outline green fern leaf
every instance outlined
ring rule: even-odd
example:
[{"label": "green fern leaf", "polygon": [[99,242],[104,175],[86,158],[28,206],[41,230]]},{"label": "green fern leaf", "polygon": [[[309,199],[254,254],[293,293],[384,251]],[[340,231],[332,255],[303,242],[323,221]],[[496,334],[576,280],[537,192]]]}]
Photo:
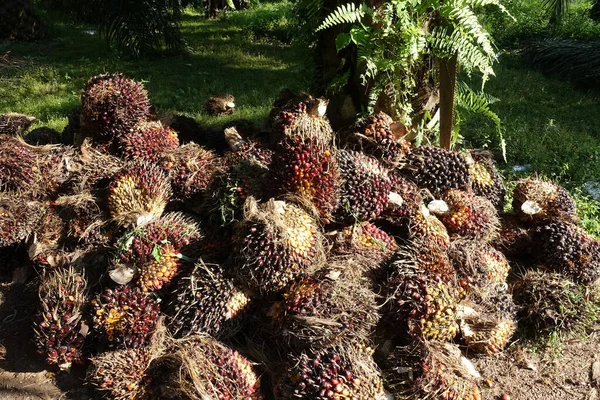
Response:
[{"label": "green fern leaf", "polygon": [[322,24],[318,27],[316,31],[327,29],[334,26],[339,25],[346,23],[353,23],[360,22],[367,12],[368,8],[365,4],[358,7],[353,3],[348,3],[340,6],[325,19]]}]

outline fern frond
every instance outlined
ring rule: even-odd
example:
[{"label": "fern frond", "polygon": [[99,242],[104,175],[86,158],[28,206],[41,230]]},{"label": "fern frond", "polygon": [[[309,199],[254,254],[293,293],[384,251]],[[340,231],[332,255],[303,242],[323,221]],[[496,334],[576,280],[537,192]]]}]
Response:
[{"label": "fern frond", "polygon": [[494,53],[494,49],[493,49],[489,34],[487,33],[475,14],[468,6],[462,7],[457,7],[450,5],[445,5],[442,9],[442,13],[448,15],[449,19],[455,21],[455,26],[473,38],[481,47],[486,54],[490,55]]},{"label": "fern frond", "polygon": [[370,8],[363,4],[358,8],[355,3],[348,3],[340,6],[334,11],[329,15],[326,18],[320,26],[315,30],[318,31],[327,29],[334,26],[339,25],[346,23],[353,23],[360,22]]}]

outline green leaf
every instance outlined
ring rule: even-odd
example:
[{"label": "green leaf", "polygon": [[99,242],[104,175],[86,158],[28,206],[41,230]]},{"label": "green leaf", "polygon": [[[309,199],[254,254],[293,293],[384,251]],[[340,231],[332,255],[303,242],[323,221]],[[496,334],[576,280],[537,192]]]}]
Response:
[{"label": "green leaf", "polygon": [[227,6],[233,10],[237,9],[236,8],[234,2],[233,4],[233,0],[226,0]]},{"label": "green leaf", "polygon": [[152,251],[152,255],[154,259],[158,262],[162,261],[161,260],[162,255],[161,253],[161,249],[159,245],[155,245]]},{"label": "green leaf", "polygon": [[360,28],[355,28],[351,29],[350,34],[352,42],[358,45],[362,45],[367,43],[368,39],[368,36],[366,31]]},{"label": "green leaf", "polygon": [[351,42],[351,37],[349,34],[345,33],[340,33],[336,38],[336,50],[339,51],[343,49],[348,46]]}]

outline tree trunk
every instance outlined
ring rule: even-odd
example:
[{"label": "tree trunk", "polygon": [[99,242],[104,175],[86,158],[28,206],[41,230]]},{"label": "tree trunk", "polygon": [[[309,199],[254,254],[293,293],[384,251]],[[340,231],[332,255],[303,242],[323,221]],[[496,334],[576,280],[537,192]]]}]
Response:
[{"label": "tree trunk", "polygon": [[457,57],[456,55],[450,58],[440,59],[439,64],[440,98],[440,147],[450,150],[452,139],[454,104],[454,98],[456,82],[457,62]]}]

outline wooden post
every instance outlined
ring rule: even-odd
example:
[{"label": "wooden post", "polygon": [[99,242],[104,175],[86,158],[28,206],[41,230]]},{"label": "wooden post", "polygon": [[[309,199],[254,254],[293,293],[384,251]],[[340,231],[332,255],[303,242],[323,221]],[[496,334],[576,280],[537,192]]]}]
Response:
[{"label": "wooden post", "polygon": [[440,147],[450,150],[452,138],[453,124],[454,98],[456,82],[457,62],[457,54],[449,58],[440,59],[439,77],[440,87]]}]

